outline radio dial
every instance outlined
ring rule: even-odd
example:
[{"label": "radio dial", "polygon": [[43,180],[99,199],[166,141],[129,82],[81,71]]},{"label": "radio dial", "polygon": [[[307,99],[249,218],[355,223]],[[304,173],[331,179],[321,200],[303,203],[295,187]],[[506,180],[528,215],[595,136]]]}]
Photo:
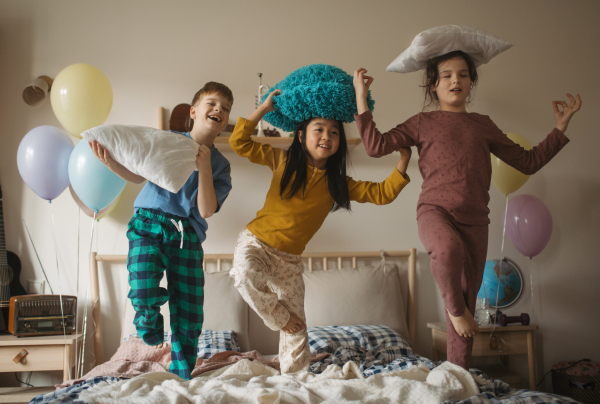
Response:
[{"label": "radio dial", "polygon": [[31,325],[30,323],[24,323],[24,327],[28,329],[32,326]]}]

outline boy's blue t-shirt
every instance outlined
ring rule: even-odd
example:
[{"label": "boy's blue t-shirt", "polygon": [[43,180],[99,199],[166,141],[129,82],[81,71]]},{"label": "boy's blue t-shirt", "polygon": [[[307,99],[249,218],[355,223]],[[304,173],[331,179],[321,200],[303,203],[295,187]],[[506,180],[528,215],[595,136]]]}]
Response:
[{"label": "boy's blue t-shirt", "polygon": [[[173,193],[166,190],[149,181],[146,184],[134,202],[134,208],[136,212],[139,208],[154,209],[182,217],[187,217],[190,221],[200,239],[202,244],[205,240],[208,226],[206,220],[202,218],[197,206],[198,180],[198,171],[194,171],[181,189],[177,193]],[[218,205],[215,213],[219,211],[232,188],[230,162],[213,146],[211,149],[211,164],[213,176],[213,183],[217,199]],[[174,132],[191,138],[189,133]]]}]

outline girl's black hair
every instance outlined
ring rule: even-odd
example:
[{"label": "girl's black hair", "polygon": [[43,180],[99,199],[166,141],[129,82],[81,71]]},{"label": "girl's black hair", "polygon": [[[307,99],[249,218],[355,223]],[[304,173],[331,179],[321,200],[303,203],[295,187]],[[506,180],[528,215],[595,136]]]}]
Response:
[{"label": "girl's black hair", "polygon": [[[298,124],[292,144],[287,151],[287,158],[283,175],[280,184],[280,195],[282,199],[290,199],[300,190],[305,191],[307,180],[307,165],[312,159],[306,148],[306,142],[300,142],[300,131],[305,139],[307,126],[315,118],[310,118]],[[351,210],[350,201],[346,176],[346,167],[348,151],[346,137],[342,121],[337,121],[339,128],[339,146],[337,152],[327,159],[326,166],[326,172],[329,192],[334,201],[330,211],[333,212],[340,209]]]},{"label": "girl's black hair", "polygon": [[439,69],[438,71],[439,64],[447,60],[458,57],[464,59],[467,64],[472,87],[476,86],[478,79],[477,69],[473,60],[469,55],[459,50],[435,57],[429,60],[424,75],[424,83],[422,86],[425,90],[424,109],[434,104],[438,105],[439,101],[437,94],[432,88],[439,84]]}]

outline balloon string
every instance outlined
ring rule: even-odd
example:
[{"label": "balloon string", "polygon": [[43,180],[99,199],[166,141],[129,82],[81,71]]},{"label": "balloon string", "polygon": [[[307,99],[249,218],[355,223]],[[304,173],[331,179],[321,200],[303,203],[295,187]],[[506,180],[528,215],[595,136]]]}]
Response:
[{"label": "balloon string", "polygon": [[533,284],[533,271],[534,270],[530,271],[530,287],[531,297],[532,313],[531,318],[533,318],[535,311],[534,291]]},{"label": "balloon string", "polygon": [[[80,280],[80,244],[81,212],[80,206],[78,210],[77,243],[77,285],[76,289],[77,303],[77,307],[75,319],[75,323],[76,337],[79,330],[79,310],[80,296],[79,292]],[[75,373],[75,377],[78,378],[81,376],[80,372],[81,370],[79,366],[79,357],[80,353],[79,348],[79,338],[76,338],[75,342],[76,361],[75,366],[76,368]]]},{"label": "balloon string", "polygon": [[[83,341],[81,361],[81,372],[83,372],[85,351],[85,347],[87,336],[87,302],[89,294],[89,281],[86,290],[86,295],[84,305],[83,331]],[[94,227],[96,220],[97,209],[96,211],[95,209],[92,223],[90,239],[89,254],[92,252],[93,239],[94,231]]]},{"label": "balloon string", "polygon": [[500,282],[501,280],[502,266],[504,262],[504,251],[506,228],[507,217],[508,201],[508,193],[505,196],[505,205],[503,226],[503,230],[501,248],[500,258],[497,277],[498,281],[497,291],[495,303],[495,312],[494,321],[492,325],[492,331],[490,334],[490,341],[495,331],[496,325],[498,321],[498,314],[499,310],[498,310]]},{"label": "balloon string", "polygon": [[87,329],[87,304],[89,292],[89,282],[86,288],[86,290],[85,297],[83,307],[84,305],[83,322],[82,326],[83,332],[83,337],[81,353],[80,362],[80,372],[83,374],[84,363],[85,351],[86,331]]},{"label": "balloon string", "polygon": [[[64,315],[63,298],[60,277],[59,265],[57,248],[57,244],[56,229],[54,217],[52,201],[50,199],[52,225],[53,227],[54,240],[55,250],[55,257],[56,261],[57,275],[59,280],[58,284],[60,305],[62,321],[64,342],[65,346],[65,352],[68,352],[67,348],[66,331],[66,319]],[[66,358],[68,369],[68,373],[69,379],[72,379],[70,361],[70,357]]]},{"label": "balloon string", "polygon": [[53,290],[49,281],[38,254],[37,249],[36,249],[34,244],[27,226],[25,221],[23,218],[23,222],[25,226],[29,239],[32,245],[34,251],[36,255],[36,257],[41,268],[45,279],[50,289],[51,294],[54,294]]}]

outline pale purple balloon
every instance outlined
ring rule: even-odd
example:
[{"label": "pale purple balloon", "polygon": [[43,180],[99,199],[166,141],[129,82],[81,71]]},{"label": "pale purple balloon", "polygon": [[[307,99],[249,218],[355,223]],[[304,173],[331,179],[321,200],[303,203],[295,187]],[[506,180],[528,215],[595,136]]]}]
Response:
[{"label": "pale purple balloon", "polygon": [[511,199],[508,204],[506,220],[506,233],[508,237],[514,245],[521,253],[530,258],[539,254],[545,247],[549,241],[551,236],[553,223],[551,213],[545,204],[539,199],[531,195],[520,195]]},{"label": "pale purple balloon", "polygon": [[68,166],[69,158],[74,146],[68,134],[59,128],[47,125],[43,125],[33,129],[26,134],[21,141],[17,153],[17,161],[18,169],[23,180],[37,195],[46,200],[52,200],[59,196],[69,185]]}]

